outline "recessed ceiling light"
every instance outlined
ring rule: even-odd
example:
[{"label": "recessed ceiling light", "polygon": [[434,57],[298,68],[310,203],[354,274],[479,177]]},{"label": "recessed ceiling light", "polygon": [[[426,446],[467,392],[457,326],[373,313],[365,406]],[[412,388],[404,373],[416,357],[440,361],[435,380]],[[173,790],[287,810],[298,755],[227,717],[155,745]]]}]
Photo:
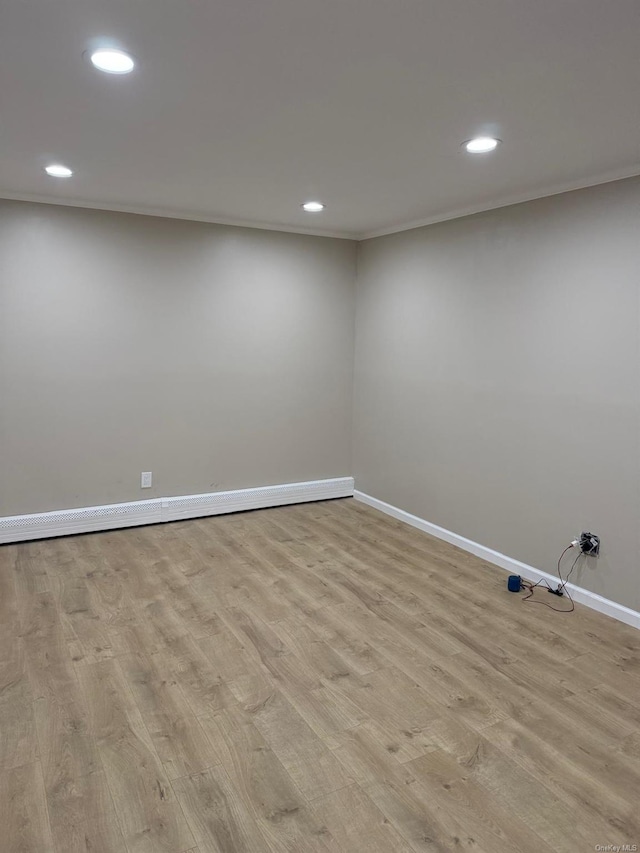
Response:
[{"label": "recessed ceiling light", "polygon": [[110,74],[120,75],[130,73],[133,69],[135,65],[134,60],[126,53],[120,50],[108,48],[100,48],[91,53],[90,58],[91,62],[97,69]]},{"label": "recessed ceiling light", "polygon": [[492,137],[477,137],[462,143],[468,153],[488,153],[494,150],[501,141]]},{"label": "recessed ceiling light", "polygon": [[71,169],[63,165],[59,164],[52,164],[45,167],[45,171],[49,176],[61,178],[66,178],[72,176],[73,173]]},{"label": "recessed ceiling light", "polygon": [[304,211],[311,213],[315,213],[323,211],[327,205],[317,201],[308,201],[301,205]]}]

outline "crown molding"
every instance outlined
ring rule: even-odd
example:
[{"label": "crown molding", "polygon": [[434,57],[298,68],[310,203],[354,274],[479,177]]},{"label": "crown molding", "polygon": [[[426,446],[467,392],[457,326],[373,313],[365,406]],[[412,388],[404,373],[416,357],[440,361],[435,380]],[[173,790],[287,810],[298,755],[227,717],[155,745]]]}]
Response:
[{"label": "crown molding", "polygon": [[258,221],[227,218],[194,211],[175,210],[158,206],[129,205],[82,199],[72,199],[40,194],[18,193],[0,188],[0,200],[17,201],[102,211],[197,222],[233,227],[272,231],[276,232],[354,241],[358,239],[358,235],[354,233],[317,229],[313,229],[262,222]]},{"label": "crown molding", "polygon": [[21,193],[0,189],[0,200],[18,201],[103,211],[198,222],[234,227],[255,229],[360,242],[394,234],[527,202],[604,184],[640,176],[640,163],[631,167],[610,171],[593,177],[549,186],[536,190],[507,196],[488,202],[455,209],[430,216],[366,232],[336,231],[306,228],[249,220],[230,218],[193,211],[176,210],[158,206],[128,205],[81,199],[69,199],[46,195]]},{"label": "crown molding", "polygon": [[360,235],[355,239],[362,241],[390,235],[468,216],[565,193],[626,179],[640,176],[640,163],[632,167],[607,172],[594,177],[548,186],[544,188],[526,193],[519,193],[490,202],[456,209],[447,212],[397,225],[375,230]]}]

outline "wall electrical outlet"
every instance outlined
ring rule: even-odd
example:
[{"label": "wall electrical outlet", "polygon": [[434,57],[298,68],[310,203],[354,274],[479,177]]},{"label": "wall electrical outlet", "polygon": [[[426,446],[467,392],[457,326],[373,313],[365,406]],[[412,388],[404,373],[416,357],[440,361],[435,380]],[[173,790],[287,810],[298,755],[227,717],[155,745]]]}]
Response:
[{"label": "wall electrical outlet", "polygon": [[141,488],[152,488],[152,472],[141,472]]},{"label": "wall electrical outlet", "polygon": [[588,532],[582,532],[579,542],[579,546],[583,554],[596,557],[599,556],[600,544],[600,537],[587,531]]}]

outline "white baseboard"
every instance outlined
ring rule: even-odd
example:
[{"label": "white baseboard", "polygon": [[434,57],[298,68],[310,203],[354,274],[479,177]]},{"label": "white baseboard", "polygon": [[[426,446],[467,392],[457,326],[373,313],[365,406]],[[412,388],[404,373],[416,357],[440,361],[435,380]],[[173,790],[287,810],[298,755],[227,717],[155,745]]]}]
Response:
[{"label": "white baseboard", "polygon": [[[373,497],[356,490],[353,493],[354,498],[397,519],[462,549],[484,560],[531,581],[547,580],[550,584],[557,585],[558,581],[557,576],[544,572],[482,545]],[[573,600],[634,627],[640,629],[640,613],[573,584],[567,584]]]},{"label": "white baseboard", "polygon": [[161,498],[100,506],[95,506],[0,518],[0,543],[7,543],[140,525],[144,525],[290,504],[353,496],[354,480],[350,477],[329,479],[251,488],[205,494]]}]

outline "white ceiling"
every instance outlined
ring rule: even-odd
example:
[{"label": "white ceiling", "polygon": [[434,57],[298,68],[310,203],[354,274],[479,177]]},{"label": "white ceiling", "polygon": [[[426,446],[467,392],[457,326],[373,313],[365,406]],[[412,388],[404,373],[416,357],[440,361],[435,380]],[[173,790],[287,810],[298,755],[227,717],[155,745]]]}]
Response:
[{"label": "white ceiling", "polygon": [[[58,202],[345,236],[368,236],[640,172],[640,0],[185,0],[7,0],[0,13],[0,196]],[[130,51],[139,63],[126,78],[100,74],[82,58],[83,50],[109,40]],[[462,141],[484,132],[504,139],[496,153],[472,157],[461,150]],[[46,177],[42,166],[55,161],[69,165],[76,173],[67,181]],[[321,215],[304,214],[298,205],[313,197],[329,205]]]}]

